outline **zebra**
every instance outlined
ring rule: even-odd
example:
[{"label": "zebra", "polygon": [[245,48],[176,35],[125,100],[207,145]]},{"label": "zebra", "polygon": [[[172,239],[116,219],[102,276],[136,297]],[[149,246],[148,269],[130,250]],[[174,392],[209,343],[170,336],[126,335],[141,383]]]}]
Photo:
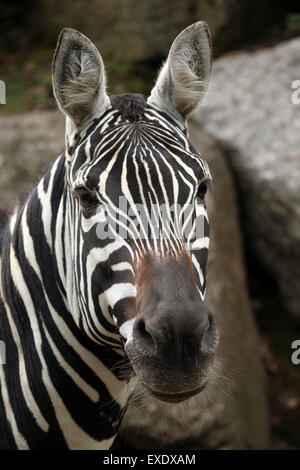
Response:
[{"label": "zebra", "polygon": [[[208,382],[218,342],[218,331],[213,314],[205,307],[206,271],[209,243],[209,224],[205,204],[205,194],[212,177],[208,165],[189,140],[186,125],[188,118],[200,103],[207,89],[211,68],[211,43],[207,25],[200,21],[188,27],[177,36],[148,99],[136,94],[107,95],[104,63],[96,47],[84,34],[70,28],[63,29],[59,36],[52,67],[53,89],[58,106],[66,118],[65,151],[60,155],[23,204],[16,208],[0,231],[1,278],[0,285],[0,338],[6,347],[6,364],[1,363],[0,426],[0,449],[110,449],[131,396],[129,383],[139,382],[147,394],[167,403],[180,403],[201,392]],[[190,225],[188,234],[177,222],[187,210]],[[137,209],[138,203],[144,207],[150,233],[146,231]],[[150,221],[150,209],[163,204],[167,207],[163,217],[158,212]],[[202,222],[201,235],[194,236],[193,231],[198,220]],[[127,210],[120,210],[120,196],[126,201]],[[180,214],[168,210],[173,205],[181,208]],[[170,229],[167,237],[163,233],[168,222]],[[126,227],[126,236],[120,235],[120,228]],[[105,226],[110,235],[103,236]]]}]

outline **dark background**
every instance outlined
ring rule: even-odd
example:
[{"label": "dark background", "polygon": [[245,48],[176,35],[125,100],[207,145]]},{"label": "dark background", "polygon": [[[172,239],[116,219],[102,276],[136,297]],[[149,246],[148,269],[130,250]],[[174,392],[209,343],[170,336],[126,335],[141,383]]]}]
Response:
[{"label": "dark background", "polygon": [[66,26],[75,28],[87,35],[98,47],[105,61],[111,93],[130,92],[148,93],[159,65],[167,53],[171,42],[182,29],[198,19],[207,21],[212,35],[215,58],[225,52],[243,49],[253,49],[272,44],[300,33],[300,2],[296,0],[282,1],[263,0],[256,2],[249,0],[153,0],[149,1],[129,0],[63,0],[2,0],[0,11],[1,34],[0,39],[0,74],[7,84],[7,93],[10,98],[6,106],[0,108],[0,113],[17,112],[34,109],[55,107],[52,95],[50,66],[59,31]]}]

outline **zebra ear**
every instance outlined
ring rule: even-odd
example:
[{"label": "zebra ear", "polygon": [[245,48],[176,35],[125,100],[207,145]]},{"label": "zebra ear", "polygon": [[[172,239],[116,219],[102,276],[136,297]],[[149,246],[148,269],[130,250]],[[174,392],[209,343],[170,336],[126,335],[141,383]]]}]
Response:
[{"label": "zebra ear", "polygon": [[189,114],[200,104],[207,90],[210,76],[212,59],[212,51],[209,31],[206,23],[201,21],[193,24],[181,32],[174,41],[169,52],[168,58],[160,72],[155,86],[147,102],[170,114],[175,118],[180,116],[187,120]]},{"label": "zebra ear", "polygon": [[60,33],[56,49],[53,60],[52,71],[52,77],[54,94],[59,107],[66,115],[70,117],[77,127],[89,116],[96,112],[104,110],[109,104],[109,99],[106,94],[106,83],[104,65],[101,57],[95,45],[85,36],[81,33],[71,28],[65,28]]}]

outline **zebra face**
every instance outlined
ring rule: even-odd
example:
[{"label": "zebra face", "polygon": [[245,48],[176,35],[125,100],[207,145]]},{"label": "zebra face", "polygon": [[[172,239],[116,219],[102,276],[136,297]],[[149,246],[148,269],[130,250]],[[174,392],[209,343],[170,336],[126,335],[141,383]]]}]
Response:
[{"label": "zebra face", "polygon": [[105,79],[103,62],[96,48],[84,35],[67,28],[61,34],[54,59],[53,74],[54,92],[60,107],[67,116],[66,149],[66,191],[70,217],[70,233],[74,266],[74,283],[72,304],[77,314],[77,323],[96,342],[109,345],[116,350],[124,350],[136,375],[153,396],[169,402],[180,402],[205,388],[217,343],[218,334],[213,317],[204,305],[206,266],[208,251],[208,221],[204,199],[207,185],[211,178],[208,166],[188,139],[185,122],[189,114],[199,103],[207,85],[211,61],[209,36],[205,23],[196,23],[181,33],[174,42],[166,62],[146,103],[140,95],[125,95],[108,98],[105,92]]}]

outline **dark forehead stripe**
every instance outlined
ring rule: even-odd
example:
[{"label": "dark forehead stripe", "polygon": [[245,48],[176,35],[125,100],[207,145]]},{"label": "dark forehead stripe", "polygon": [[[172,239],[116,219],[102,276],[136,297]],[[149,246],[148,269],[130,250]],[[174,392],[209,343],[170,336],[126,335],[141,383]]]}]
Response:
[{"label": "dark forehead stripe", "polygon": [[[130,150],[130,157],[128,164],[142,166],[147,163],[152,167],[156,161],[162,167],[171,163],[173,171],[179,170],[185,174],[185,178],[194,184],[196,179],[202,177],[205,165],[200,155],[172,119],[168,119],[160,112],[145,102],[143,96],[138,94],[125,94],[111,96],[111,106],[103,116],[94,122],[90,131],[82,141],[78,148],[71,165],[71,172],[72,178],[76,179],[77,171],[80,170],[80,181],[85,180],[88,186],[92,185],[96,186],[99,179],[99,172],[104,171],[114,157],[113,168],[109,169],[110,179],[116,177],[116,171],[121,176],[124,156]],[[130,168],[130,174],[136,175],[136,167]],[[191,170],[196,178],[192,178]],[[113,184],[110,189],[115,190]]]}]

